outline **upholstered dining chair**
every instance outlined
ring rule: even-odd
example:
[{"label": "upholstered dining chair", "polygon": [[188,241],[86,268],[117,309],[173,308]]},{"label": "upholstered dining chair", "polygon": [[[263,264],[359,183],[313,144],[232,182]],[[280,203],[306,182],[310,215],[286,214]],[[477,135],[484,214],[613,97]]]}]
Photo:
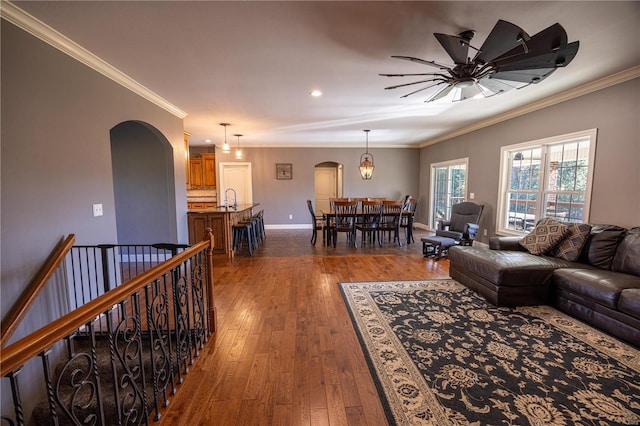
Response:
[{"label": "upholstered dining chair", "polygon": [[325,244],[327,227],[326,218],[322,215],[316,215],[311,200],[307,200],[307,205],[311,216],[312,226],[312,233],[311,244],[315,246],[317,238],[318,231],[322,231],[323,245]]},{"label": "upholstered dining chair", "polygon": [[443,220],[439,222],[436,232],[436,236],[448,237],[456,240],[461,245],[471,245],[477,234],[479,229],[479,222],[484,206],[476,204],[472,202],[462,202],[452,206],[451,216],[449,220]]},{"label": "upholstered dining chair", "polygon": [[357,248],[356,233],[356,222],[358,201],[334,201],[333,210],[330,215],[329,227],[328,232],[331,236],[333,242],[333,246],[336,247],[338,233],[342,232],[347,234],[347,241]]}]

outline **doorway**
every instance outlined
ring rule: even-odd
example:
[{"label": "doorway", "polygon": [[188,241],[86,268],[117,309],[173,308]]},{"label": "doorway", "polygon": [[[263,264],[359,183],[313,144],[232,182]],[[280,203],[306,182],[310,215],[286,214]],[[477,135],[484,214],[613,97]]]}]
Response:
[{"label": "doorway", "polygon": [[329,211],[330,206],[329,201],[330,198],[339,198],[343,196],[343,165],[335,162],[324,162],[316,165],[314,170],[315,190],[315,211]]},{"label": "doorway", "polygon": [[[218,186],[220,192],[218,196],[218,205],[224,205],[225,199],[230,206],[235,202],[238,204],[248,204],[253,203],[252,190],[252,171],[250,162],[221,162],[219,165],[219,179]],[[234,196],[233,191],[235,191],[236,200],[234,200]]]},{"label": "doorway", "polygon": [[110,129],[112,169],[118,244],[137,244],[149,242],[177,242],[177,219],[176,215],[173,149],[170,143],[161,132],[149,124],[139,121],[125,121]]}]

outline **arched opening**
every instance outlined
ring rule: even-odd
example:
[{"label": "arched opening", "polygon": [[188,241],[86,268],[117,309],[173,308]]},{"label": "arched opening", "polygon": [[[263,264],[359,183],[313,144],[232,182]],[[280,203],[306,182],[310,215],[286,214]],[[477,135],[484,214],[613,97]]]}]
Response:
[{"label": "arched opening", "polygon": [[136,121],[128,121],[119,124],[111,129],[110,134],[117,235],[119,244],[146,244],[160,242],[177,242],[177,232],[173,154],[173,148],[167,139],[155,128],[147,123]]},{"label": "arched opening", "polygon": [[323,162],[315,165],[314,174],[314,179],[315,211],[329,211],[329,198],[339,198],[343,196],[343,164],[334,162]]}]

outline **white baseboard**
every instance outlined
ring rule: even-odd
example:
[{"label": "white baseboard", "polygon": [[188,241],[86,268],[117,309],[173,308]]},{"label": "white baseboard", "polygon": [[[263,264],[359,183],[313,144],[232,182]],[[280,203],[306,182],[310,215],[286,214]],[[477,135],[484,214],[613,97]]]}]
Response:
[{"label": "white baseboard", "polygon": [[265,229],[285,229],[289,230],[294,229],[312,229],[312,228],[311,224],[265,224]]}]

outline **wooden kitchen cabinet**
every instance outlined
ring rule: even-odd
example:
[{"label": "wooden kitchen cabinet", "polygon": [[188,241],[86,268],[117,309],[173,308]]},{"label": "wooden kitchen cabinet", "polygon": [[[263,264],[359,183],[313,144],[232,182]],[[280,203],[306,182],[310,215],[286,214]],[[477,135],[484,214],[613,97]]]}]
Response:
[{"label": "wooden kitchen cabinet", "polygon": [[204,213],[192,214],[190,213],[187,215],[188,219],[189,244],[195,244],[203,239],[206,228],[211,228],[214,236],[214,246],[213,253],[218,254],[222,254],[226,253],[225,230],[225,217],[220,214],[208,214]]},{"label": "wooden kitchen cabinet", "polygon": [[189,162],[190,166],[190,187],[194,189],[203,188],[203,181],[202,158],[190,158]]},{"label": "wooden kitchen cabinet", "polygon": [[200,157],[192,157],[189,162],[190,166],[190,189],[216,189],[215,158],[215,154],[202,153]]},{"label": "wooden kitchen cabinet", "polygon": [[213,202],[189,202],[188,201],[187,206],[189,210],[198,209],[202,209],[213,208],[217,206],[217,203]]},{"label": "wooden kitchen cabinet", "polygon": [[215,154],[202,154],[202,174],[203,188],[208,189],[216,189],[216,181],[215,158]]}]

